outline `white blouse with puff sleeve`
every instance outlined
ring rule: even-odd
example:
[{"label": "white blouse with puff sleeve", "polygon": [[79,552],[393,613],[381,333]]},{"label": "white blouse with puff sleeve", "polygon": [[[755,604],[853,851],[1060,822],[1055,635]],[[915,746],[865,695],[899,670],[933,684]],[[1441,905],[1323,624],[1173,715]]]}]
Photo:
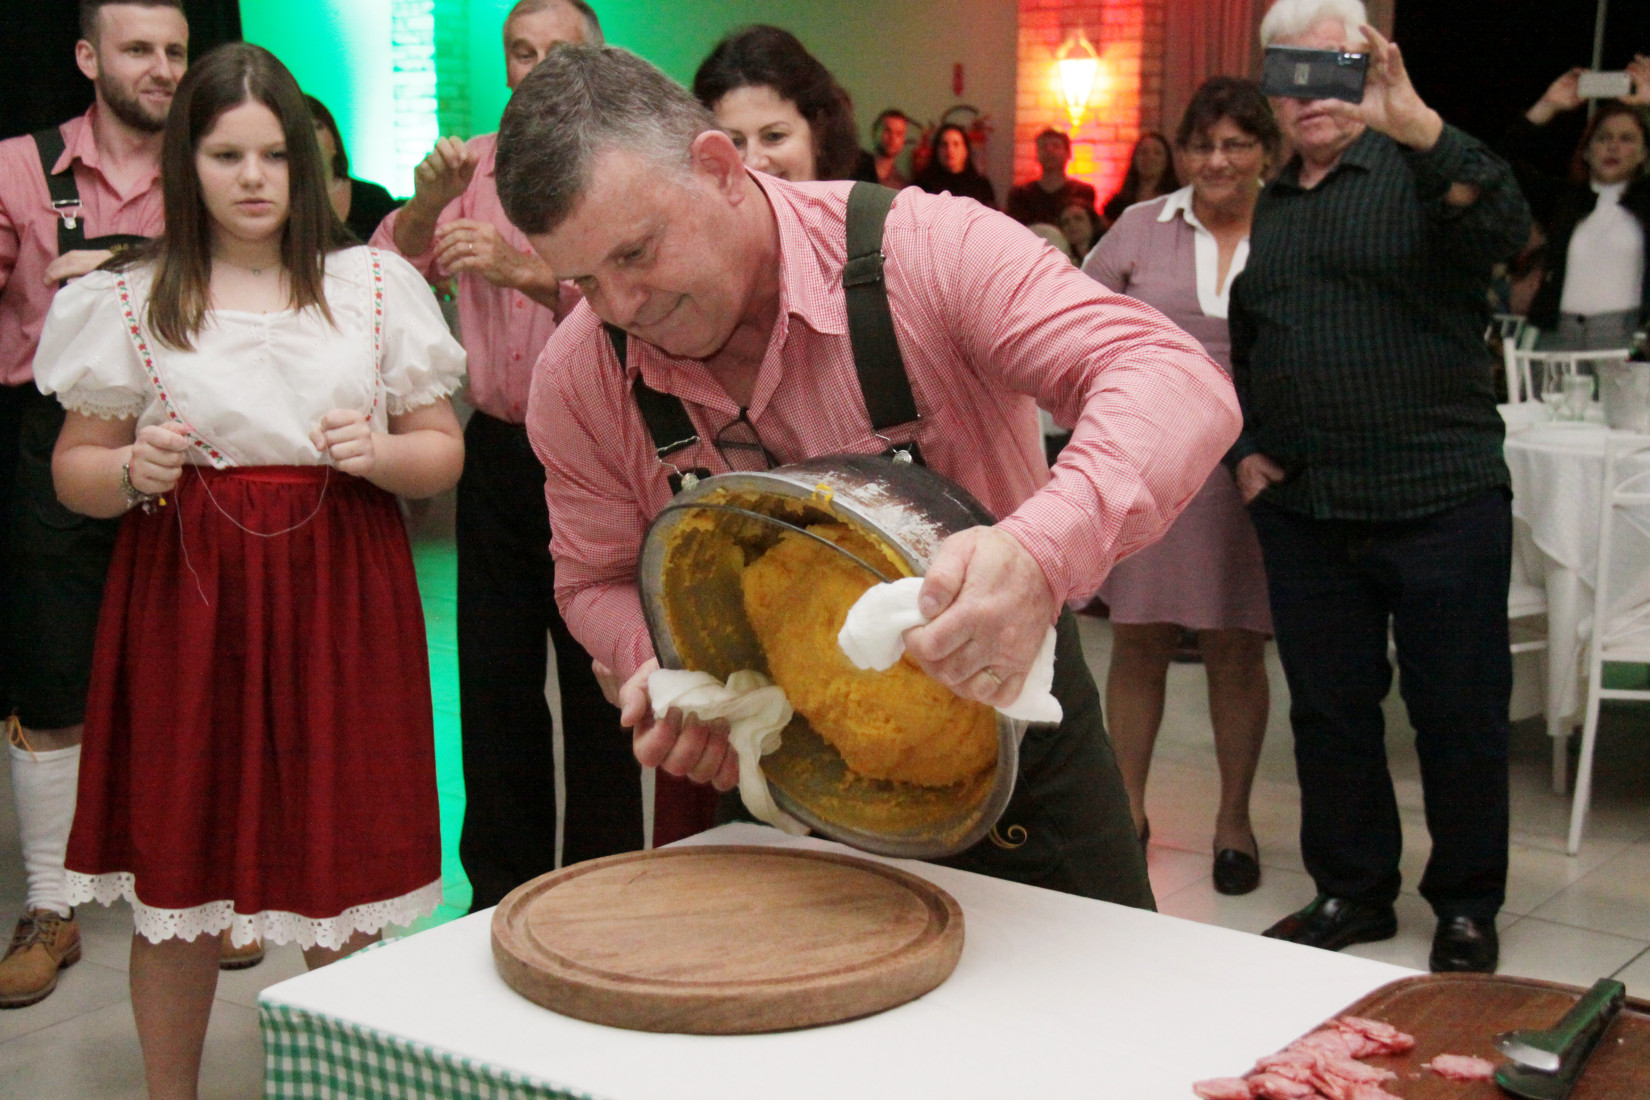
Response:
[{"label": "white blouse with puff sleeve", "polygon": [[[371,413],[373,430],[388,431],[387,416],[433,403],[459,388],[465,369],[465,352],[451,335],[425,280],[401,257],[356,246],[327,256],[323,288],[333,321],[316,308],[258,314],[227,310],[210,310],[191,350],[170,348],[142,323],[139,336],[149,363],[128,331],[128,311],[144,323],[153,269],[147,264],[125,271],[130,304],[123,303],[115,273],[97,270],[62,288],[54,298],[33,364],[36,384],[70,410],[109,419],[138,417],[138,427],[180,419],[199,438],[189,460],[220,465],[318,465],[326,462],[308,438],[326,412],[342,407]],[[382,323],[376,367],[374,353],[377,298],[372,262],[375,254],[382,273]]]}]

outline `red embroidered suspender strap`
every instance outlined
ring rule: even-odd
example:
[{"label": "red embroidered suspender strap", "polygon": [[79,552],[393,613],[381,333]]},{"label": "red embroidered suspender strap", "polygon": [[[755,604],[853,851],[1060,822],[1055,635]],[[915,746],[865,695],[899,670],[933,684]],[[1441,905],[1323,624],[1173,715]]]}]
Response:
[{"label": "red embroidered suspender strap", "polygon": [[115,273],[116,284],[123,321],[129,338],[143,366],[146,376],[159,397],[168,418],[171,422],[185,428],[185,436],[192,445],[205,456],[208,462],[216,469],[224,469],[236,464],[216,447],[187,424],[174,404],[161,378],[156,361],[143,334],[141,321],[133,302],[130,288],[124,273]]},{"label": "red embroidered suspender strap", "polygon": [[368,247],[372,279],[373,365],[374,377],[372,409],[369,413],[369,420],[375,415],[383,388],[381,360],[382,354],[382,336],[384,312],[384,278],[380,250]]}]

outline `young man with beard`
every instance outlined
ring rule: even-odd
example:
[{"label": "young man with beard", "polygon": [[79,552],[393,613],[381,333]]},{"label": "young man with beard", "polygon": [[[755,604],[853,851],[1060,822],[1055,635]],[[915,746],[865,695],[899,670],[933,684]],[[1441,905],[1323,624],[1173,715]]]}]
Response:
[{"label": "young man with beard", "polygon": [[8,951],[0,963],[0,1009],[31,1005],[53,992],[59,970],[80,956],[79,932],[66,893],[64,855],[74,811],[84,703],[103,582],[119,521],[89,519],[67,511],[56,499],[50,470],[64,409],[35,387],[31,368],[40,331],[57,286],[96,268],[122,243],[163,230],[159,166],[162,136],[175,88],[187,65],[188,26],[178,0],[82,0],[75,63],[96,88],[95,104],[84,114],[48,131],[0,142],[0,544],[0,717],[5,725],[27,887],[24,908]]}]

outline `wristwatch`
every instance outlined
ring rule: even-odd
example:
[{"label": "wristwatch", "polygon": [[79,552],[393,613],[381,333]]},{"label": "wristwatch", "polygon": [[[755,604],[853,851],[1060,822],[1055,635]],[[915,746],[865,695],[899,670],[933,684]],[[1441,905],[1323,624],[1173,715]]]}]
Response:
[{"label": "wristwatch", "polygon": [[137,489],[131,480],[130,473],[130,458],[121,467],[119,486],[129,508],[135,506],[141,506],[146,513],[152,513],[155,509],[156,495],[149,494]]}]

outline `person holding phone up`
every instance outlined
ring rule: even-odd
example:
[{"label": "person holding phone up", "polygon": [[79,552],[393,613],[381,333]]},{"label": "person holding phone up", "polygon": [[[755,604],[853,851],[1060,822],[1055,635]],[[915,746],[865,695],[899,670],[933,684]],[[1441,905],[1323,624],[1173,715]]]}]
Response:
[{"label": "person holding phone up", "polygon": [[1650,281],[1645,278],[1646,227],[1650,227],[1650,178],[1646,174],[1650,127],[1644,110],[1650,106],[1650,57],[1639,55],[1625,69],[1632,85],[1627,94],[1600,104],[1589,120],[1571,160],[1568,177],[1555,177],[1533,166],[1549,160],[1545,128],[1560,114],[1580,107],[1588,100],[1587,72],[1577,67],[1559,77],[1509,131],[1502,146],[1515,165],[1520,183],[1547,237],[1541,282],[1529,309],[1529,321],[1541,330],[1539,347],[1557,350],[1591,350],[1629,347],[1633,331],[1650,323]]},{"label": "person holding phone up", "polygon": [[1234,380],[1244,412],[1244,431],[1228,456],[1260,539],[1279,654],[1288,682],[1302,810],[1302,855],[1318,897],[1264,934],[1330,950],[1395,936],[1402,829],[1386,757],[1381,703],[1391,685],[1387,629],[1396,640],[1403,695],[1414,727],[1432,851],[1419,888],[1439,918],[1430,957],[1432,970],[1494,971],[1499,958],[1494,919],[1504,899],[1508,854],[1508,703],[1511,681],[1506,608],[1512,542],[1507,474],[1489,356],[1481,340],[1491,268],[1523,244],[1531,217],[1508,164],[1446,122],[1415,93],[1398,48],[1371,27],[1359,0],[1277,0],[1261,24],[1262,43],[1326,51],[1320,63],[1343,68],[1344,53],[1365,53],[1365,86],[1322,99],[1308,57],[1303,90],[1274,93],[1273,108],[1296,153],[1256,201],[1247,266],[1233,285],[1229,314]]}]

